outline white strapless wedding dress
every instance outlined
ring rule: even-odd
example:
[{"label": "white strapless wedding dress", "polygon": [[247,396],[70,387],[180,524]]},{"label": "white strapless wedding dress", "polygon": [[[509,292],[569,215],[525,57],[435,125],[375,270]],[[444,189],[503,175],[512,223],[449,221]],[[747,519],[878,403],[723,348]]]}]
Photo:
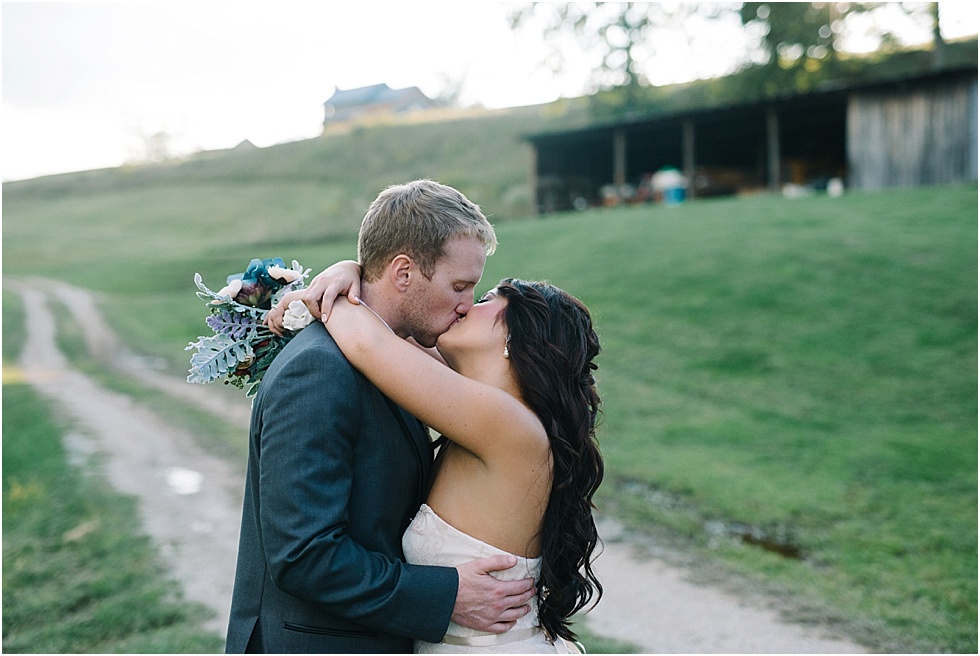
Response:
[{"label": "white strapless wedding dress", "polygon": [[[453,567],[476,559],[499,555],[512,555],[460,531],[443,520],[427,505],[423,504],[403,536],[403,549],[407,562],[414,564],[446,566]],[[482,633],[451,622],[442,643],[415,642],[416,653],[578,653],[572,644],[560,639],[553,644],[538,624],[537,598],[532,598],[530,612],[519,620],[511,630],[502,635]],[[518,562],[513,568],[493,573],[498,579],[515,580],[531,577],[538,581],[541,568],[541,558],[530,559],[517,556]]]}]

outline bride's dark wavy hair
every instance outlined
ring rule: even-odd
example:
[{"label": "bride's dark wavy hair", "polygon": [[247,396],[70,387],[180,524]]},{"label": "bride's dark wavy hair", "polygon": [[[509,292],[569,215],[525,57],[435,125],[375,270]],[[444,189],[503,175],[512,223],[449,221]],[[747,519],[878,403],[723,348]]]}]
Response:
[{"label": "bride's dark wavy hair", "polygon": [[571,640],[577,638],[569,625],[569,618],[588,604],[593,597],[602,598],[602,587],[591,567],[592,555],[599,541],[593,514],[592,497],[603,479],[604,465],[594,434],[600,403],[593,374],[597,367],[593,360],[601,349],[588,309],[573,296],[550,284],[506,278],[497,286],[497,292],[508,300],[504,315],[509,332],[508,352],[512,370],[524,400],[541,420],[548,434],[553,458],[553,481],[542,529],[542,572],[538,588],[539,614],[542,627],[552,639],[559,637]]}]

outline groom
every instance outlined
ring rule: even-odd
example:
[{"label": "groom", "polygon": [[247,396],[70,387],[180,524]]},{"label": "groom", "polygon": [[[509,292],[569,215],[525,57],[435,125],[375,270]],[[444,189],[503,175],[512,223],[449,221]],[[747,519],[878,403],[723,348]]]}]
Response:
[{"label": "groom", "polygon": [[[455,568],[405,564],[400,537],[425,498],[433,455],[427,431],[419,422],[392,403],[350,365],[320,322],[314,322],[294,337],[269,368],[253,404],[245,495],[238,561],[226,647],[228,653],[257,652],[379,653],[412,651],[413,639],[440,642],[451,620],[477,630],[501,633],[528,611],[527,603],[533,594],[533,581],[500,582],[488,573],[513,566],[514,558],[503,556],[480,560]],[[496,235],[479,208],[453,188],[424,180],[385,189],[363,217],[357,252],[362,269],[361,297],[399,335],[429,346],[469,309],[487,257],[496,248]]]}]

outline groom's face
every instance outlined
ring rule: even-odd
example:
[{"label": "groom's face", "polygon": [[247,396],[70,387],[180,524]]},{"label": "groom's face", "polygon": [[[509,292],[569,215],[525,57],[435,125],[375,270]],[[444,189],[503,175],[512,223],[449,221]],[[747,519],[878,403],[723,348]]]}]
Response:
[{"label": "groom's face", "polygon": [[473,304],[475,288],[482,277],[487,255],[483,244],[477,237],[460,237],[446,243],[444,256],[437,261],[431,281],[420,274],[412,281],[404,307],[405,324],[411,336],[422,346],[433,347],[440,335],[447,331],[459,318],[467,313]]}]

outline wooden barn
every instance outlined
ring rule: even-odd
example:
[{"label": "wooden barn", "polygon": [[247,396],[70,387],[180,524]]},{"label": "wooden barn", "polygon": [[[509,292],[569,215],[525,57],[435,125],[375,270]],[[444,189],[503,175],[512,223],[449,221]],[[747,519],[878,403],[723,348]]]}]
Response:
[{"label": "wooden barn", "polygon": [[534,150],[534,186],[540,213],[622,202],[643,202],[659,198],[658,174],[676,168],[688,197],[826,187],[829,182],[865,189],[977,181],[977,69],[975,65],[896,80],[837,87],[810,93],[732,105],[626,119],[569,131],[538,134],[527,137]]}]

